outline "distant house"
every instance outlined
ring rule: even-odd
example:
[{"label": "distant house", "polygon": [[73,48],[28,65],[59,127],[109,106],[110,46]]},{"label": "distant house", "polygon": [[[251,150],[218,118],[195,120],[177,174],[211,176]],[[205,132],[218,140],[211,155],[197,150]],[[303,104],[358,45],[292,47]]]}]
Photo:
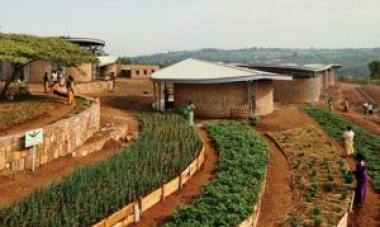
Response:
[{"label": "distant house", "polygon": [[142,78],[149,78],[152,73],[156,72],[161,68],[157,65],[149,65],[127,64],[123,64],[117,63],[117,57],[105,56],[102,57],[99,57],[100,62],[99,66],[100,70],[100,77],[102,78],[110,74],[112,72],[113,74],[114,72],[117,77],[121,77],[133,79]]},{"label": "distant house", "polygon": [[[177,111],[181,108],[187,105],[189,100],[193,101],[196,106],[195,113],[196,117],[209,118],[237,118],[245,116],[249,113],[256,113],[260,115],[271,113],[273,110],[273,81],[288,81],[293,79],[289,76],[225,65],[221,63],[216,63],[193,59],[188,59],[170,66],[152,74],[151,79],[154,86],[154,92],[155,102],[162,106],[163,92],[164,86],[172,85],[173,89],[174,102],[174,106]],[[157,109],[162,109],[160,105]]]},{"label": "distant house", "polygon": [[336,85],[336,71],[342,66],[335,64],[324,65],[320,64],[312,64],[300,66],[296,65],[254,65],[235,64],[240,67],[259,70],[269,72],[290,75],[293,77],[293,81],[275,81],[273,85],[274,87],[274,98],[275,102],[286,103],[312,103],[319,102],[322,92],[327,90],[331,86]]}]

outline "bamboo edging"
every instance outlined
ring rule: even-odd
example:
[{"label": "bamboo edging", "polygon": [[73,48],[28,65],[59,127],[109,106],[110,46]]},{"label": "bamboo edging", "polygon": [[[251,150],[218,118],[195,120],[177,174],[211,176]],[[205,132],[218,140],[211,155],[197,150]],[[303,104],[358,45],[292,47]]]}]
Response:
[{"label": "bamboo edging", "polygon": [[143,212],[147,210],[162,201],[173,193],[182,189],[184,184],[186,184],[196,172],[200,170],[205,160],[205,145],[203,144],[200,152],[197,158],[188,166],[185,169],[181,174],[167,183],[158,188],[144,197],[141,197],[127,205],[123,208],[97,223],[92,226],[95,227],[100,227],[123,226],[127,226],[128,224],[135,223],[139,222],[141,215],[142,217]]}]

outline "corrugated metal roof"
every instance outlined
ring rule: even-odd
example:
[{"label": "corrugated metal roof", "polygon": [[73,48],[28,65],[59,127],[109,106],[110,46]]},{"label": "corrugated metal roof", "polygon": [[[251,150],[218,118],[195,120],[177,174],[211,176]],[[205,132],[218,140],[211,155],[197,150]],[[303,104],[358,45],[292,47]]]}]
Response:
[{"label": "corrugated metal roof", "polygon": [[312,72],[312,73],[316,72],[320,72],[335,68],[341,68],[342,66],[338,64],[311,64],[299,65],[292,63],[285,63],[276,65],[260,64],[242,64],[239,66],[260,69],[260,70],[265,68],[269,69],[290,70],[299,71]]},{"label": "corrugated metal roof", "polygon": [[116,62],[118,58],[114,56],[100,56],[98,57],[99,61],[99,66],[101,67],[109,65],[116,63]]},{"label": "corrugated metal roof", "polygon": [[156,72],[151,75],[151,79],[154,81],[158,81],[178,83],[200,83],[204,84],[209,83],[225,83],[242,81],[263,80],[292,80],[292,77],[290,76],[278,74],[243,68],[236,67],[219,63],[208,62],[206,61],[194,59],[189,58],[185,60],[167,67]]}]

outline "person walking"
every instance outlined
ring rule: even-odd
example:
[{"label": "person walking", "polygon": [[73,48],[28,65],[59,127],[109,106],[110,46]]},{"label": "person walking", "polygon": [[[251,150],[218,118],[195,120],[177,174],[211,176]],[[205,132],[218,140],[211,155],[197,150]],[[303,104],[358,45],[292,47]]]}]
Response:
[{"label": "person walking", "polygon": [[348,98],[345,98],[344,105],[344,112],[349,112],[349,103]]},{"label": "person walking", "polygon": [[363,114],[366,115],[368,114],[369,103],[366,101],[363,103]]},{"label": "person walking", "polygon": [[116,86],[116,77],[115,72],[111,72],[111,74],[110,78],[112,82],[112,92],[115,92]]},{"label": "person walking", "polygon": [[189,100],[187,108],[188,110],[188,118],[189,124],[190,126],[194,126],[194,114],[195,106],[191,100]]},{"label": "person walking", "polygon": [[68,106],[69,105],[72,105],[74,101],[74,88],[73,86],[74,80],[71,75],[68,78],[68,80],[66,82],[67,101]]},{"label": "person walking", "polygon": [[49,81],[48,72],[45,72],[44,76],[43,77],[43,81],[44,91],[46,95],[48,92],[49,85]]},{"label": "person walking", "polygon": [[110,93],[112,89],[112,85],[113,86],[111,78],[109,74],[107,74],[104,79],[105,79],[105,80],[107,83],[107,89],[108,93]]},{"label": "person walking", "polygon": [[364,160],[363,159],[362,155],[358,154],[357,156],[357,160],[356,169],[353,173],[355,175],[356,181],[355,195],[354,202],[354,206],[360,208],[366,196],[367,184],[368,179],[368,175]]},{"label": "person walking", "polygon": [[350,126],[348,126],[346,130],[345,130],[343,134],[344,144],[346,152],[346,158],[351,155],[354,154],[354,138],[355,134]]}]

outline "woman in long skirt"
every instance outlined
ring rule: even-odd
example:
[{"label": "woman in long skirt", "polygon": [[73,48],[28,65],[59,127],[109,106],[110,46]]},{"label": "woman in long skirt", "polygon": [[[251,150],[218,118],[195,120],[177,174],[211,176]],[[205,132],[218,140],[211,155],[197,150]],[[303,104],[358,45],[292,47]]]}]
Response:
[{"label": "woman in long skirt", "polygon": [[348,126],[346,131],[344,131],[343,135],[345,150],[346,148],[346,157],[353,155],[354,151],[354,138],[355,134],[350,126]]},{"label": "woman in long skirt", "polygon": [[360,207],[362,204],[364,200],[366,195],[367,183],[368,176],[364,160],[362,159],[361,155],[358,155],[358,161],[356,165],[356,169],[354,172],[356,179],[357,185],[356,183],[355,196],[354,203],[355,207]]}]

